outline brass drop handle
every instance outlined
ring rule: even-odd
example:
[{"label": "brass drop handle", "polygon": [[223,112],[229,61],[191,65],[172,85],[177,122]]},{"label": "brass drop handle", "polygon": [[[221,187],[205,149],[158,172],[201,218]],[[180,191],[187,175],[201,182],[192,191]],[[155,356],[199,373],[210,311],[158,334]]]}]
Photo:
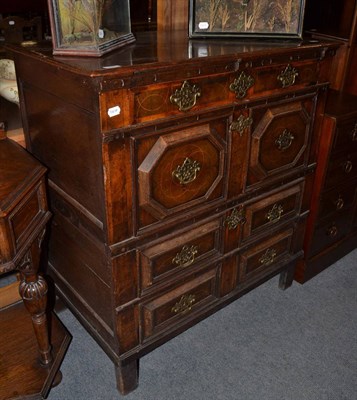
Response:
[{"label": "brass drop handle", "polygon": [[187,294],[182,296],[178,302],[171,308],[171,312],[175,314],[181,313],[185,313],[191,310],[194,302],[196,301],[196,299],[195,295],[191,294]]},{"label": "brass drop handle", "polygon": [[237,119],[238,120],[233,121],[230,126],[230,131],[233,132],[238,132],[241,137],[245,129],[249,128],[252,124],[253,123],[253,119],[250,117],[244,117],[244,115],[240,115]]},{"label": "brass drop handle", "polygon": [[179,253],[177,253],[175,257],[172,260],[172,264],[176,265],[183,268],[187,267],[192,264],[194,263],[196,255],[198,254],[198,247],[197,245],[187,246],[189,245],[184,245]]},{"label": "brass drop handle", "polygon": [[354,127],[351,133],[352,139],[352,141],[357,141],[357,122],[356,122]]},{"label": "brass drop handle", "polygon": [[288,129],[284,129],[284,130],[279,136],[276,140],[275,143],[278,149],[278,150],[283,151],[287,150],[292,144],[294,139],[295,139],[294,135]]},{"label": "brass drop handle", "polygon": [[246,223],[246,219],[245,214],[243,208],[238,209],[234,208],[229,216],[227,216],[224,222],[224,223],[228,228],[229,230],[233,230],[237,228],[240,225],[242,225]]},{"label": "brass drop handle", "polygon": [[327,235],[330,237],[334,237],[336,236],[338,232],[338,227],[337,229],[336,225],[334,225],[330,227],[327,230]]},{"label": "brass drop handle", "polygon": [[188,81],[184,81],[180,89],[176,89],[174,93],[170,97],[170,102],[178,107],[180,111],[187,111],[196,105],[197,98],[201,96],[201,89],[196,85],[191,85]]},{"label": "brass drop handle", "polygon": [[186,157],[182,165],[178,165],[174,171],[172,172],[172,176],[178,180],[180,184],[185,185],[186,185],[194,181],[197,177],[198,172],[201,170],[201,166],[199,162],[195,160],[191,160],[190,158]]},{"label": "brass drop handle", "polygon": [[353,165],[351,161],[349,160],[345,162],[344,165],[344,169],[345,173],[350,173],[352,171]]},{"label": "brass drop handle", "polygon": [[231,83],[229,87],[230,91],[234,92],[236,96],[236,98],[240,99],[244,98],[247,94],[248,89],[254,85],[254,78],[243,71],[242,71],[236,79]]},{"label": "brass drop handle", "polygon": [[296,78],[299,74],[298,70],[290,65],[289,63],[286,68],[277,76],[277,80],[281,82],[282,87],[285,88],[294,85],[295,83]]},{"label": "brass drop handle", "polygon": [[284,211],[282,205],[274,204],[274,206],[270,209],[266,215],[266,219],[270,222],[276,222],[280,220],[282,215]]},{"label": "brass drop handle", "polygon": [[262,265],[267,266],[273,263],[277,255],[277,253],[275,249],[273,248],[268,248],[265,252],[260,258],[259,260]]},{"label": "brass drop handle", "polygon": [[336,208],[337,210],[341,210],[344,206],[344,201],[342,197],[341,196],[340,194],[338,198],[335,202]]}]

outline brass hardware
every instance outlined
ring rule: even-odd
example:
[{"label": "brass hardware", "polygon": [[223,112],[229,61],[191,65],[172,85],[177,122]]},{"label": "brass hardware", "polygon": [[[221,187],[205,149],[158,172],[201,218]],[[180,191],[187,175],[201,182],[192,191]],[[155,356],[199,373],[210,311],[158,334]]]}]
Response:
[{"label": "brass hardware", "polygon": [[352,141],[357,141],[357,122],[356,122],[354,127],[351,133],[352,137]]},{"label": "brass hardware", "polygon": [[171,312],[176,313],[174,314],[181,313],[185,313],[191,310],[194,302],[196,301],[195,295],[191,294],[192,295],[186,295],[183,295],[179,301],[171,308]]},{"label": "brass hardware", "polygon": [[237,120],[232,122],[230,126],[230,131],[238,131],[241,137],[245,129],[250,127],[252,125],[253,121],[254,120],[250,117],[244,117],[244,115],[240,115]]},{"label": "brass hardware", "polygon": [[201,92],[199,87],[195,85],[191,85],[186,81],[184,81],[180,89],[176,89],[174,93],[170,97],[170,103],[177,105],[180,111],[187,111],[196,105],[197,97],[201,96]]},{"label": "brass hardware", "polygon": [[200,171],[201,167],[199,162],[186,157],[182,165],[178,165],[176,168],[172,173],[173,177],[177,178],[180,183],[180,184],[185,185],[192,182],[193,181],[197,178],[197,173]]},{"label": "brass hardware", "polygon": [[248,89],[254,85],[254,79],[252,76],[248,75],[243,71],[242,71],[239,76],[235,79],[233,83],[231,83],[229,87],[230,91],[235,92],[237,98],[241,99],[245,97],[247,93]]},{"label": "brass hardware", "polygon": [[338,232],[338,227],[337,229],[336,225],[333,225],[327,229],[327,235],[330,237],[334,237],[336,236]]},{"label": "brass hardware", "polygon": [[284,211],[282,206],[277,204],[274,204],[274,205],[269,211],[266,215],[266,219],[270,222],[274,222],[279,221]]},{"label": "brass hardware", "polygon": [[275,249],[270,249],[270,248],[265,251],[265,252],[260,258],[259,260],[261,264],[266,266],[272,264],[274,261],[277,254]]},{"label": "brass hardware", "polygon": [[340,194],[338,198],[335,202],[334,202],[336,206],[337,211],[338,210],[341,210],[344,206],[344,201],[342,197],[341,196]]},{"label": "brass hardware", "polygon": [[243,225],[246,221],[246,217],[245,217],[243,208],[242,208],[238,210],[235,208],[234,208],[229,216],[226,217],[225,221],[225,225],[227,225],[229,230],[232,230],[237,228],[239,224]]},{"label": "brass hardware", "polygon": [[198,246],[194,245],[190,246],[184,245],[180,252],[176,254],[176,256],[172,259],[172,263],[177,265],[181,267],[186,267],[190,265],[195,261],[195,257],[198,252]]},{"label": "brass hardware", "polygon": [[299,74],[297,69],[288,64],[286,68],[277,76],[277,78],[281,83],[283,88],[288,87],[294,85],[295,81],[296,78]]},{"label": "brass hardware", "polygon": [[285,130],[279,136],[276,140],[275,143],[278,149],[282,151],[284,151],[288,149],[291,145],[294,139],[294,137],[292,133],[287,129],[283,129]]},{"label": "brass hardware", "polygon": [[349,160],[345,162],[344,165],[344,169],[345,173],[350,173],[352,169],[353,165],[351,161]]}]

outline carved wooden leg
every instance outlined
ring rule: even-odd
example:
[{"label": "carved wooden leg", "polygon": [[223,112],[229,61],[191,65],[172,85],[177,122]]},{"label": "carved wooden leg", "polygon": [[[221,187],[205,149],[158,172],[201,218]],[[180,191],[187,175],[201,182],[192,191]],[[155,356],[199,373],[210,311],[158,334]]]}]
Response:
[{"label": "carved wooden leg", "polygon": [[139,359],[138,359],[128,362],[130,363],[122,363],[119,365],[115,365],[115,369],[117,382],[117,387],[120,393],[124,395],[127,394],[133,390],[138,386],[139,368]]},{"label": "carved wooden leg", "polygon": [[292,284],[294,276],[296,264],[296,262],[295,262],[291,264],[285,269],[280,273],[279,284],[279,288],[283,290],[284,290],[290,287]]},{"label": "carved wooden leg", "polygon": [[51,348],[49,340],[49,333],[46,312],[48,287],[46,282],[43,277],[38,275],[38,271],[40,254],[41,238],[38,238],[31,246],[18,269],[20,270],[22,279],[19,287],[19,291],[25,305],[32,318],[32,322],[38,345],[40,356],[40,360],[42,364],[47,365],[52,361]]}]

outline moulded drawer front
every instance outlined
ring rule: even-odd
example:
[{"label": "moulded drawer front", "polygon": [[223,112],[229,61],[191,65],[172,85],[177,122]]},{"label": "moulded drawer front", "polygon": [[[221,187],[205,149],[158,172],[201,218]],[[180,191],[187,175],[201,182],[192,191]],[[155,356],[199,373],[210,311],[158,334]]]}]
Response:
[{"label": "moulded drawer front", "polygon": [[210,123],[204,124],[158,136],[145,137],[136,140],[138,166],[137,170],[138,182],[138,197],[140,213],[139,225],[144,226],[158,220],[162,220],[193,207],[201,205],[209,201],[223,201],[225,195],[226,169],[226,143],[225,139],[227,122],[224,118]]},{"label": "moulded drawer front", "polygon": [[326,173],[325,190],[336,186],[343,182],[357,177],[357,152],[355,153],[348,153],[334,159],[330,160]]},{"label": "moulded drawer front", "polygon": [[19,250],[19,249],[26,241],[30,232],[36,228],[38,223],[48,208],[42,199],[42,196],[45,191],[43,184],[39,185],[31,192],[21,202],[8,216],[9,226],[11,230],[11,238],[9,243],[13,242],[15,252]]},{"label": "moulded drawer front", "polygon": [[314,61],[305,61],[307,62],[295,63],[289,63],[272,66],[271,65],[258,68],[256,68],[253,75],[255,79],[255,81],[252,92],[252,96],[273,90],[285,91],[293,88],[295,89],[311,85],[312,82],[316,82],[318,78],[318,64]]},{"label": "moulded drawer front", "polygon": [[256,233],[258,233],[265,229],[269,229],[274,227],[281,223],[286,221],[299,215],[301,203],[301,195],[303,188],[303,183],[280,191],[271,193],[267,196],[258,201],[246,206],[246,222],[243,228],[243,240],[246,240]]},{"label": "moulded drawer front", "polygon": [[325,220],[319,225],[315,228],[312,245],[311,244],[310,256],[317,254],[321,251],[332,245],[341,239],[350,232],[353,223],[351,214],[348,210],[341,212],[337,213],[329,218]]},{"label": "moulded drawer front", "polygon": [[155,84],[148,86],[142,86],[129,90],[120,90],[107,92],[101,94],[100,98],[102,126],[103,131],[122,127],[126,124],[135,124],[147,122],[170,116],[182,115],[231,103],[234,99],[234,93],[229,90],[229,74],[222,74],[201,78],[194,78],[167,83]]},{"label": "moulded drawer front", "polygon": [[191,317],[195,316],[207,305],[215,301],[217,297],[216,292],[216,268],[183,285],[178,287],[142,305],[143,340],[165,330],[173,329]]},{"label": "moulded drawer front", "polygon": [[252,246],[241,253],[239,269],[239,282],[242,283],[248,280],[259,278],[269,273],[275,269],[278,263],[289,256],[292,242],[293,229],[288,229],[288,230],[275,234],[265,240],[261,241],[257,244]]},{"label": "moulded drawer front", "polygon": [[338,123],[336,127],[335,141],[334,142],[333,149],[336,151],[346,150],[347,151],[357,150],[357,114],[356,116],[344,122]]},{"label": "moulded drawer front", "polygon": [[155,287],[155,284],[172,279],[178,275],[193,271],[205,261],[215,259],[221,254],[220,241],[221,220],[218,219],[211,222],[196,227],[179,234],[162,239],[159,243],[153,244],[139,249],[139,257],[142,287],[144,290],[151,287]]},{"label": "moulded drawer front", "polygon": [[331,216],[332,213],[341,212],[351,209],[353,202],[356,197],[357,191],[357,180],[353,181],[349,181],[347,185],[340,185],[331,189],[323,194],[320,201],[319,217],[318,220],[320,221],[325,218]]},{"label": "moulded drawer front", "polygon": [[307,151],[309,144],[309,134],[310,130],[311,114],[313,106],[311,99],[307,99],[299,101],[292,101],[253,110],[252,117],[252,133],[251,154],[248,175],[248,184],[256,183],[300,166],[306,165],[307,161]]}]

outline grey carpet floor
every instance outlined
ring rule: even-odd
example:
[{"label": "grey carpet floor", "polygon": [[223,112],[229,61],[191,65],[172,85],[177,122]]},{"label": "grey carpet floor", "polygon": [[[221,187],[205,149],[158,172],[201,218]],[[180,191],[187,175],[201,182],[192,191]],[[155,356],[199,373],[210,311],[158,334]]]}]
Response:
[{"label": "grey carpet floor", "polygon": [[141,359],[140,366],[140,379],[138,389],[126,396],[121,396],[117,393],[113,364],[67,309],[58,315],[74,337],[62,366],[63,380],[59,386],[51,390],[48,400],[108,400],[124,398],[128,400],[357,400],[357,249],[304,285],[294,284],[288,291],[278,290],[278,277],[274,278]]}]

